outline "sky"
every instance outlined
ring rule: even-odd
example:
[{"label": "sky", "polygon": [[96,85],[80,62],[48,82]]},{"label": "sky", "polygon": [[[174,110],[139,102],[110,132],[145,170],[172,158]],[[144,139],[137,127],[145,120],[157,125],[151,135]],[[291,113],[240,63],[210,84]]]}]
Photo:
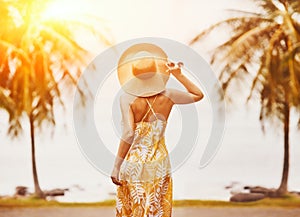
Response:
[{"label": "sky", "polygon": [[[214,199],[223,199],[229,197],[224,191],[224,187],[235,181],[245,184],[255,184],[276,187],[280,181],[282,162],[283,140],[281,131],[271,129],[265,136],[261,131],[258,119],[259,106],[256,102],[247,107],[240,101],[235,106],[227,107],[226,127],[221,147],[214,159],[205,169],[198,169],[199,159],[209,135],[212,118],[209,99],[205,99],[197,105],[197,110],[200,121],[199,134],[199,142],[193,153],[185,164],[174,173],[174,197],[178,199],[191,198]],[[142,37],[165,37],[186,44],[198,33],[213,23],[225,18],[228,14],[224,9],[236,9],[255,10],[252,5],[243,0],[212,0],[208,1],[198,0],[154,0],[150,1],[138,0],[89,0],[83,9],[103,17],[103,24],[109,29],[108,34],[114,43],[118,43],[131,39]],[[47,134],[37,138],[37,159],[41,185],[45,188],[73,186],[82,186],[91,196],[84,194],[85,200],[104,199],[106,197],[98,196],[93,189],[99,190],[101,195],[114,191],[114,187],[110,182],[109,178],[99,173],[87,160],[78,146],[73,128],[72,113],[63,114],[58,110],[59,123],[53,138]],[[19,139],[12,142],[6,135],[6,126],[7,116],[0,112],[0,146],[3,151],[0,152],[0,169],[1,179],[0,194],[11,193],[17,184],[21,185],[32,186],[28,126],[25,122],[24,133]],[[112,99],[101,103],[101,98],[106,99],[108,94],[115,94],[118,89],[112,89],[117,83],[116,77],[113,75],[108,78],[107,82],[99,92],[96,108],[101,108],[102,112],[95,115],[99,122],[104,121],[110,122],[110,116],[102,117],[111,110]],[[292,127],[291,132],[291,163],[290,184],[291,188],[300,190],[300,180],[298,175],[300,150],[296,143],[299,139],[299,133]],[[170,151],[178,139],[181,129],[178,125],[181,116],[175,108],[171,116],[170,126],[166,133],[167,145]],[[117,149],[118,140],[113,130],[113,126],[108,126],[103,136],[108,145],[108,149],[115,153]],[[210,38],[203,43],[191,46],[208,61],[207,47],[218,39],[219,35]],[[101,53],[104,47],[91,45],[95,52]],[[296,121],[292,120],[292,124]]]},{"label": "sky", "polygon": [[208,26],[224,17],[224,9],[228,8],[239,9],[243,8],[247,9],[251,8],[247,1],[229,0],[225,1],[219,0],[208,1],[198,0],[166,0],[162,1],[156,0],[149,1],[133,0],[124,1],[120,0],[110,1],[101,1],[95,1],[95,8],[98,14],[102,14],[107,20],[115,38],[119,42],[123,40],[130,39],[137,37],[153,36],[158,37],[164,37],[176,40],[183,43],[189,42],[195,35]]}]

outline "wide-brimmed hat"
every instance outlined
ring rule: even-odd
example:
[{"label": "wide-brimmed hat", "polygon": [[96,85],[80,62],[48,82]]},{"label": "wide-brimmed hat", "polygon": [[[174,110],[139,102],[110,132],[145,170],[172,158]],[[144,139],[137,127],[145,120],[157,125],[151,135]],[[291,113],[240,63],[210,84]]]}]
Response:
[{"label": "wide-brimmed hat", "polygon": [[132,95],[143,97],[146,97],[158,94],[164,90],[170,74],[167,65],[168,59],[167,55],[161,48],[156,45],[148,43],[140,43],[132,46],[125,50],[121,56],[118,63],[118,75],[119,81],[124,91]]}]

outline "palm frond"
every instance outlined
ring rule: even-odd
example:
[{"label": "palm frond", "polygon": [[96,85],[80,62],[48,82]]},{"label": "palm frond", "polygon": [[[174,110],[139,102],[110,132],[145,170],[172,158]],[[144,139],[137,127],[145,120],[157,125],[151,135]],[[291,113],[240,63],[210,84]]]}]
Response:
[{"label": "palm frond", "polygon": [[8,134],[12,136],[13,137],[17,137],[22,131],[22,127],[20,121],[20,116],[23,114],[16,112],[16,107],[17,107],[13,99],[7,94],[4,92],[9,92],[0,86],[0,108],[1,108],[8,112],[9,116],[9,123]]},{"label": "palm frond", "polygon": [[[226,41],[222,44],[215,48],[215,50],[212,55],[211,60],[211,64],[213,64],[216,62],[214,61],[218,59],[218,56],[227,55],[227,52],[232,49],[232,44],[239,39],[247,32],[263,24],[264,24],[264,22],[260,23],[260,25],[256,25],[258,24],[254,22],[250,22],[248,23],[242,23],[234,29],[232,30],[233,34],[230,39]],[[256,46],[253,48],[256,49]],[[261,27],[264,28],[266,27]]]},{"label": "palm frond", "polygon": [[289,7],[292,9],[289,9],[293,12],[297,12],[300,13],[300,2],[298,1],[292,0],[287,1],[289,2]]},{"label": "palm frond", "polygon": [[254,1],[258,8],[260,8],[264,16],[271,14],[278,10],[277,6],[274,4],[272,0],[254,0]]},{"label": "palm frond", "polygon": [[232,29],[235,29],[242,24],[244,25],[249,24],[257,24],[263,22],[267,23],[271,23],[273,21],[271,20],[266,18],[258,17],[233,17],[235,18],[230,18],[226,20],[222,21],[219,22],[211,26],[194,37],[189,43],[191,45],[201,40],[206,36],[210,34],[213,30],[218,29],[224,27],[228,27]]},{"label": "palm frond", "polygon": [[79,46],[77,42],[66,34],[59,32],[54,28],[52,28],[48,26],[41,26],[40,29],[40,35],[43,39],[44,41],[48,41],[52,42],[53,46],[53,49],[57,50],[61,53],[63,53],[63,56],[68,58],[72,55],[73,55],[81,59],[82,59],[82,54],[86,52],[83,48]]},{"label": "palm frond", "polygon": [[[282,40],[282,38],[284,35],[283,29],[279,28],[274,32],[269,42],[269,46],[268,47],[264,53],[265,54],[262,58],[261,65],[254,78],[251,85],[250,92],[247,98],[247,100],[248,102],[251,98],[254,90],[257,89],[257,86],[259,82],[263,87],[263,83],[266,81],[265,77],[267,73],[273,70],[270,70],[271,64],[271,60],[273,55],[275,44]],[[272,80],[268,81],[270,82],[271,86],[275,86],[272,84]],[[258,90],[261,91],[261,89]]]},{"label": "palm frond", "polygon": [[261,17],[262,15],[263,14],[247,11],[235,9],[226,9],[225,11],[229,12],[230,13],[235,13],[243,15],[244,17],[248,16],[253,17]]},{"label": "palm frond", "polygon": [[[269,38],[271,32],[271,35],[278,27],[277,23],[264,28],[260,27],[261,26],[252,29],[246,32],[234,41],[231,46],[232,46],[231,50],[227,53],[229,60],[232,59],[238,58],[242,56],[253,49],[258,49],[256,48],[264,45],[262,44],[257,44],[257,40],[261,41],[265,38]],[[224,59],[220,59],[220,61],[224,61],[226,59],[222,58]]]}]

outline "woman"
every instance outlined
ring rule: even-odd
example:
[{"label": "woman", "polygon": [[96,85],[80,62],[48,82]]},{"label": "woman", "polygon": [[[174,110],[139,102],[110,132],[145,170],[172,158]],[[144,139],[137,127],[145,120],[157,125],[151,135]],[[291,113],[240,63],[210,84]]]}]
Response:
[{"label": "woman", "polygon": [[[125,92],[120,99],[120,103],[122,114],[122,118],[123,132],[113,170],[111,176],[112,182],[117,185],[117,194],[116,217],[126,216],[130,217],[135,216],[171,216],[172,212],[172,182],[170,161],[164,140],[164,133],[168,118],[174,104],[185,104],[197,102],[203,98],[203,92],[181,72],[182,63],[175,64],[168,61],[166,53],[159,47],[153,44],[142,43],[134,45],[127,49],[121,56],[118,67],[118,75],[121,85]],[[186,89],[186,92],[173,89],[166,89],[165,86],[171,73]]]}]

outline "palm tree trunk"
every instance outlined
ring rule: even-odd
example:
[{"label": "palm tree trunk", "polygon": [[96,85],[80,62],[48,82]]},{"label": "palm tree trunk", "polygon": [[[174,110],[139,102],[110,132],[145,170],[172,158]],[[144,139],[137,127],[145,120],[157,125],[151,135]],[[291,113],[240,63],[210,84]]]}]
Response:
[{"label": "palm tree trunk", "polygon": [[35,193],[34,191],[35,197],[40,198],[45,198],[45,196],[43,192],[40,187],[38,179],[36,164],[35,149],[35,134],[34,121],[32,116],[31,114],[29,118],[30,122],[30,127],[31,145],[32,163],[32,168],[34,184]]},{"label": "palm tree trunk", "polygon": [[278,189],[277,190],[278,195],[281,196],[287,193],[288,191],[288,185],[289,167],[289,131],[290,113],[290,108],[288,102],[285,102],[284,109],[284,159],[282,176],[281,183]]}]

